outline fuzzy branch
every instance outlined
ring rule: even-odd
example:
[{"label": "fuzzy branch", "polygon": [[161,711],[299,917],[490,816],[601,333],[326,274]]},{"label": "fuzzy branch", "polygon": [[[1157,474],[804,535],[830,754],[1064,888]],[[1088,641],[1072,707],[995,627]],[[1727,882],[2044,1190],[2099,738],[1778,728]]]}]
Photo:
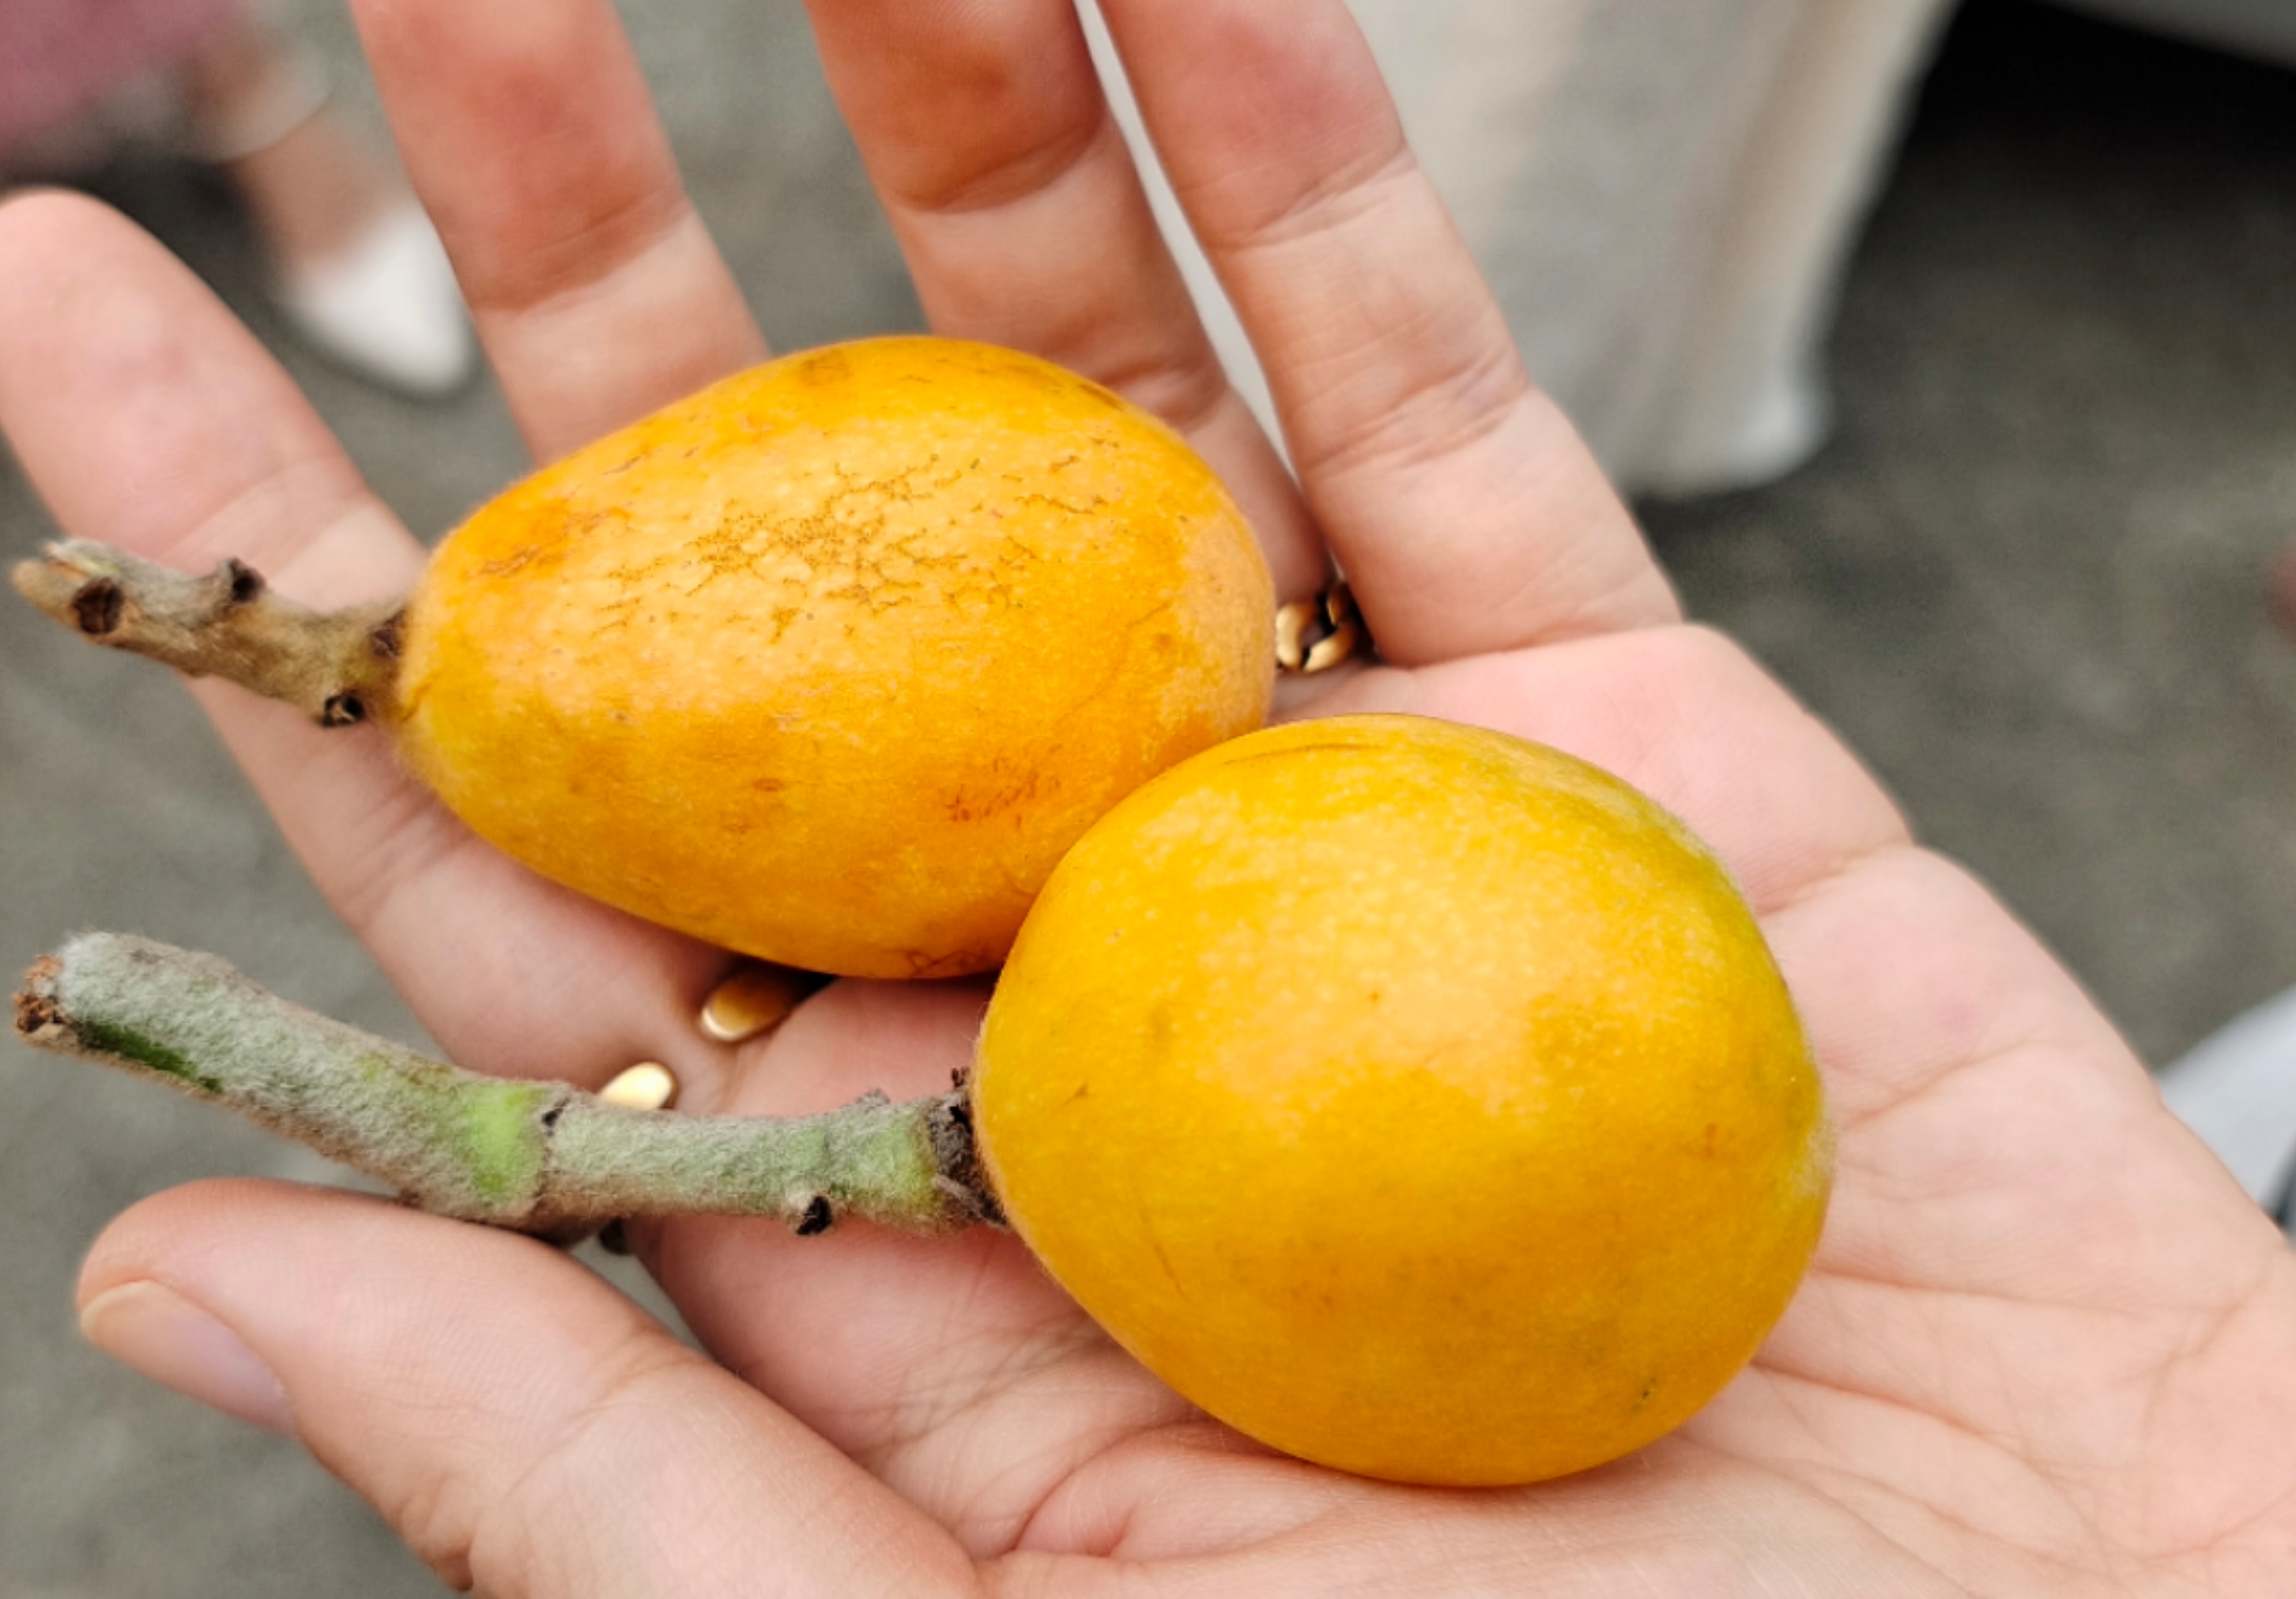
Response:
[{"label": "fuzzy branch", "polygon": [[568,1234],[627,1216],[704,1212],[779,1217],[801,1233],[816,1233],[850,1215],[922,1234],[946,1231],[998,1216],[976,1161],[963,1091],[897,1104],[875,1095],[833,1111],[800,1119],[709,1118],[620,1109],[564,1085],[488,1078],[462,1070],[294,1005],[258,988],[219,959],[124,935],[88,933],[33,966],[15,1000],[15,1029],[33,1046],[127,1070],[209,1100],[397,1187],[418,1206],[440,1214],[537,1233]]},{"label": "fuzzy branch", "polygon": [[315,611],[272,593],[257,571],[230,559],[202,578],[187,575],[99,543],[74,539],[48,545],[39,557],[20,562],[11,574],[16,589],[50,617],[95,642],[160,660],[189,675],[218,676],[298,707],[325,726],[344,726],[390,711],[398,649],[396,603],[334,611]]}]

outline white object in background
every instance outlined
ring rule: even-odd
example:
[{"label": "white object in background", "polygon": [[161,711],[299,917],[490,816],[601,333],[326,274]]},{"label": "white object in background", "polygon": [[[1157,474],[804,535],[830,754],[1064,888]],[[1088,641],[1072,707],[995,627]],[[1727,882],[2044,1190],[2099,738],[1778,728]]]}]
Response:
[{"label": "white object in background", "polygon": [[280,310],[308,345],[358,375],[416,398],[434,398],[453,392],[476,370],[477,348],[454,272],[437,234],[420,205],[409,195],[396,200],[343,250],[318,260],[283,265],[273,293]]},{"label": "white object in background", "polygon": [[1199,314],[1233,383],[1280,449],[1283,441],[1265,375],[1234,310],[1194,237],[1154,152],[1095,0],[1077,0],[1078,12],[1105,92],[1144,182],[1150,205],[1195,301]]},{"label": "white object in background", "polygon": [[[1911,87],[1925,65],[1947,0],[1353,0],[1353,8],[1395,92],[1413,146],[1493,284],[1536,379],[1566,408],[1615,478],[1628,489],[1693,493],[1758,482],[1798,464],[1824,437],[1825,408],[1817,358],[1845,258],[1891,152]],[[1237,385],[1267,421],[1267,391],[1242,332],[1153,166],[1096,14],[1080,3],[1121,124],[1151,175],[1152,200]]]},{"label": "white object in background", "polygon": [[2159,1073],[2157,1080],[2168,1106],[2208,1143],[2251,1194],[2263,1203],[2276,1203],[2296,1160],[2296,988],[2292,988],[2238,1016]]}]

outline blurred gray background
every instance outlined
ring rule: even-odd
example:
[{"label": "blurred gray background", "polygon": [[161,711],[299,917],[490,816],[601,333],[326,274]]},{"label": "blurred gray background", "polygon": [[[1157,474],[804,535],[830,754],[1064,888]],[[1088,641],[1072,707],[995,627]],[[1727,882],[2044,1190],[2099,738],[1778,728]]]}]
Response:
[{"label": "blurred gray background", "polygon": [[[1974,0],[1955,20],[1852,259],[1825,357],[1835,428],[1816,457],[1776,484],[1718,497],[1644,505],[1644,522],[1696,614],[1739,636],[1864,753],[1931,842],[1970,863],[2053,944],[2154,1064],[2296,978],[2296,652],[2267,611],[2267,570],[2296,534],[2296,90],[2290,72],[2011,0]],[[288,1444],[252,1434],[113,1368],[76,1337],[70,1293],[80,1251],[108,1217],[142,1195],[197,1175],[313,1169],[299,1157],[195,1105],[0,1045],[0,1599],[433,1595],[439,1587],[361,1505]],[[0,964],[13,973],[72,927],[113,926],[218,950],[271,986],[332,1013],[413,1039],[420,1032],[313,893],[176,688],[156,669],[83,648],[20,608],[0,615]],[[682,0],[627,12],[695,194],[777,347],[916,325],[914,301],[825,91],[795,1]],[[178,250],[283,354],[386,499],[419,531],[437,535],[523,467],[505,412],[488,388],[430,406],[391,400],[309,358],[283,336],[230,204],[164,158],[116,162],[93,185]],[[378,129],[342,20],[315,4],[309,24],[357,113]],[[0,461],[0,522],[14,552],[50,529],[13,464]]]}]

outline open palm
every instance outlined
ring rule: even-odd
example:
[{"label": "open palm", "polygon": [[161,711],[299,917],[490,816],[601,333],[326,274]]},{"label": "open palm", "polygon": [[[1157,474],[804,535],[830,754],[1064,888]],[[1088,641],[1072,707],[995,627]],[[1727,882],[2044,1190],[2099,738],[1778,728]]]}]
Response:
[{"label": "open palm", "polygon": [[[1186,430],[1250,511],[1287,598],[1349,571],[1385,660],[1288,713],[1403,709],[1505,729],[1582,754],[1652,792],[1720,849],[1758,907],[1816,1044],[1841,1129],[1839,1190],[1813,1275],[1753,1367],[1681,1432],[1611,1467],[1522,1491],[1442,1492],[1378,1486],[1271,1456],[1201,1417],[1111,1347],[1003,1234],[919,1242],[855,1227],[802,1242],[771,1224],[691,1220],[644,1229],[640,1247],[718,1363],[693,1355],[578,1266],[541,1245],[355,1199],[255,1184],[202,1185],[139,1206],[96,1246],[83,1294],[154,1281],[225,1323],[280,1379],[294,1429],[450,1578],[496,1595],[1062,1593],[2286,1593],[2296,1586],[2296,1274],[2277,1234],[2162,1109],[2140,1068],[2071,981],[1972,881],[1919,849],[1857,762],[1727,642],[1683,624],[1626,511],[1561,417],[1526,381],[1496,310],[1404,147],[1386,97],[1339,0],[1104,0],[1165,165],[1265,362],[1285,422],[1288,471],[1223,378],[1155,229],[1067,0],[816,0],[823,56],[938,331],[1030,348],[1118,387]],[[727,957],[568,897],[478,844],[400,774],[379,737],[324,734],[232,689],[197,689],[316,876],[454,1056],[474,1068],[597,1082],[638,1057],[671,1062],[694,1109],[780,1111],[939,1087],[967,1054],[982,987],[837,983],[748,1046],[710,1045],[692,1021]],[[605,0],[365,0],[360,20],[411,169],[447,240],[505,391],[537,454],[548,458],[765,353],[730,278],[690,209]],[[65,529],[196,569],[236,554],[302,599],[340,602],[404,588],[422,560],[277,369],[181,269],[112,215],[47,195],[0,208],[0,422]]]}]

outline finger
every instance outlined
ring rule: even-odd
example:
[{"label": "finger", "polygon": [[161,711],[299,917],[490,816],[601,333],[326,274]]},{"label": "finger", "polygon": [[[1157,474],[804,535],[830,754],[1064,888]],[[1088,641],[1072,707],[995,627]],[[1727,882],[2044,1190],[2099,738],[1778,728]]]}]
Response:
[{"label": "finger", "polygon": [[1177,193],[1261,357],[1310,509],[1357,591],[1384,656],[1406,663],[1425,662],[1671,619],[1675,603],[1626,509],[1564,415],[1526,376],[1505,321],[1408,148],[1372,57],[1341,0],[1273,0],[1248,6],[1202,0],[1106,0],[1104,9]]},{"label": "finger", "polygon": [[534,453],[545,461],[763,357],[766,348],[730,273],[690,203],[640,70],[608,0],[362,0],[352,8],[410,176],[439,227],[504,390]]},{"label": "finger", "polygon": [[281,369],[201,283],[140,229],[95,202],[62,193],[30,193],[0,203],[0,419],[35,487],[67,528],[111,528],[138,552],[181,567],[201,568],[232,554],[275,574],[296,566],[301,596],[316,604],[381,598],[401,589],[422,566],[422,551],[375,501],[323,422]]},{"label": "finger", "polygon": [[1260,536],[1284,597],[1315,593],[1327,577],[1327,559],[1280,461],[1224,373],[1150,209],[1143,185],[1102,92],[1071,0],[1002,0],[954,8],[931,0],[817,0],[810,7],[828,76],[902,247],[928,316],[937,332],[1028,349],[1100,381],[1172,422],[1224,476]]},{"label": "finger", "polygon": [[369,1500],[448,1584],[511,1599],[603,1594],[938,1594],[974,1590],[971,1565],[947,1537],[814,1433],[672,1338],[660,1324],[568,1257],[531,1241],[443,1221],[362,1198],[243,1182],[204,1185],[149,1201],[118,1221],[95,1245],[79,1285],[84,1325],[95,1342],[162,1381],[261,1423],[288,1423],[320,1461]]},{"label": "finger", "polygon": [[[194,570],[236,554],[307,603],[342,603],[395,593],[411,581],[423,559],[418,545],[378,503],[280,367],[181,265],[119,216],[78,197],[46,193],[0,204],[0,426],[62,529]],[[529,874],[479,843],[413,783],[373,730],[323,733],[294,712],[222,685],[193,686],[316,881],[451,1054],[475,1068],[597,1081],[666,1037],[693,1040],[685,1068],[700,1073],[709,1062],[687,1021],[724,957],[587,903]]]}]

